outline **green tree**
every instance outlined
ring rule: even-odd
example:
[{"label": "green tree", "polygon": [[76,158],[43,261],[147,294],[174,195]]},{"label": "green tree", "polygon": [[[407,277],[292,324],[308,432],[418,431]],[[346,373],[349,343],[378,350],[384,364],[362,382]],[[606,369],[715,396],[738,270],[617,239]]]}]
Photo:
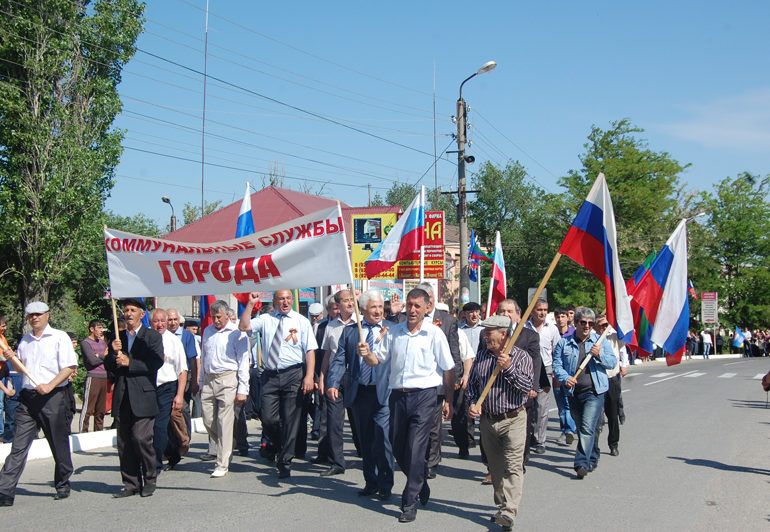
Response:
[{"label": "green tree", "polygon": [[[187,202],[183,207],[183,224],[186,225],[194,222],[201,218],[201,207],[192,203]],[[219,200],[211,202],[204,202],[204,216],[208,215],[220,208],[222,202]]]},{"label": "green tree", "polygon": [[3,221],[0,237],[2,252],[0,270],[15,283],[19,304],[34,299],[48,300],[52,287],[63,285],[82,264],[82,242],[101,234],[102,208],[113,184],[114,170],[121,154],[122,132],[111,127],[122,106],[117,90],[123,67],[135,53],[135,41],[142,28],[142,5],[135,0],[98,0],[94,2],[63,0],[2,1],[4,15],[0,19],[0,191],[0,209]]},{"label": "green tree", "polygon": [[770,176],[763,178],[747,173],[743,173],[734,178],[726,178],[714,186],[713,192],[703,192],[701,205],[710,217],[703,227],[707,234],[703,247],[718,265],[713,274],[701,285],[702,289],[712,288],[719,292],[720,304],[726,311],[725,322],[752,327],[766,324],[770,313],[770,231],[770,203],[767,196],[770,191]]}]

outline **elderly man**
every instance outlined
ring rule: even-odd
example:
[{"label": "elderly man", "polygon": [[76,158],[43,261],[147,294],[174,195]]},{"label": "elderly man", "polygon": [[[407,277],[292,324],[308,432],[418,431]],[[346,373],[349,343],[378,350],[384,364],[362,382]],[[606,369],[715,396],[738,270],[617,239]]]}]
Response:
[{"label": "elderly man", "polygon": [[152,326],[162,337],[164,356],[164,364],[158,371],[156,381],[156,395],[158,407],[158,414],[155,418],[153,439],[156,457],[157,468],[159,472],[163,467],[163,456],[169,454],[167,470],[174,468],[181,458],[179,449],[169,449],[169,426],[172,410],[181,412],[184,402],[184,394],[187,378],[187,369],[186,358],[183,344],[177,336],[167,329],[168,313],[162,309],[154,309],[150,321]]},{"label": "elderly man", "polygon": [[[469,416],[480,419],[480,428],[482,443],[484,447],[494,488],[494,500],[499,510],[492,519],[506,530],[512,530],[523,491],[523,458],[527,434],[525,404],[533,384],[533,360],[522,348],[514,347],[510,353],[503,348],[513,328],[510,317],[496,315],[483,320],[486,347],[477,356],[472,367],[468,386]],[[478,408],[477,402],[496,365],[500,371],[484,403]]]},{"label": "elderly man", "polygon": [[[353,416],[361,443],[365,487],[357,493],[363,497],[375,495],[381,500],[390,499],[393,482],[393,457],[390,443],[388,439],[390,414],[388,404],[390,394],[389,385],[390,368],[386,363],[373,368],[365,363],[358,353],[358,345],[361,340],[358,326],[354,323],[345,327],[339,341],[339,346],[331,361],[328,373],[326,394],[332,403],[339,399],[339,391],[344,379],[346,392],[344,399],[345,406],[352,408]],[[361,295],[359,302],[363,312],[362,328],[365,340],[370,349],[374,349],[374,341],[381,338],[395,323],[383,321],[384,311],[384,298],[378,290],[368,290]]]},{"label": "elderly man", "polygon": [[293,297],[291,290],[284,289],[275,291],[273,299],[273,311],[250,319],[252,309],[260,299],[257,292],[250,293],[248,303],[241,316],[239,326],[241,331],[261,334],[264,370],[261,377],[262,393],[261,406],[263,429],[268,435],[269,440],[276,449],[277,470],[279,478],[290,478],[291,463],[295,454],[295,446],[304,395],[311,393],[315,389],[314,375],[316,340],[309,320],[292,309]]},{"label": "elderly man", "polygon": [[224,477],[228,472],[233,446],[233,436],[235,417],[235,407],[245,404],[249,391],[249,352],[248,337],[240,331],[228,316],[229,307],[225,301],[217,300],[209,307],[213,323],[205,328],[202,339],[201,358],[202,373],[201,396],[203,422],[216,453],[215,468],[211,475],[212,479]]},{"label": "elderly man", "polygon": [[117,442],[121,473],[124,488],[113,494],[113,498],[122,498],[139,494],[143,497],[152,496],[155,491],[157,474],[155,453],[153,441],[154,419],[158,412],[156,393],[157,372],[164,363],[163,340],[157,331],[142,326],[145,309],[144,301],[139,299],[126,299],[121,301],[126,328],[110,345],[110,350],[105,358],[105,366],[115,377],[112,407],[112,415],[118,419]]},{"label": "elderly man", "polygon": [[[553,373],[555,378],[568,389],[570,409],[577,427],[578,443],[574,464],[577,479],[582,479],[598,465],[599,455],[597,429],[604,406],[604,396],[610,387],[606,371],[613,368],[618,363],[610,345],[604,341],[602,345],[596,344],[600,336],[592,330],[595,322],[595,314],[591,309],[578,306],[575,310],[575,333],[560,340],[554,351],[553,362]],[[589,359],[584,371],[576,376],[577,369],[585,359]]]},{"label": "elderly man", "polygon": [[49,327],[49,307],[44,302],[32,302],[25,307],[25,315],[31,331],[24,335],[17,347],[17,353],[7,348],[2,354],[14,364],[16,356],[26,367],[30,375],[24,375],[19,405],[15,412],[16,430],[10,452],[0,473],[0,506],[13,506],[16,488],[24,467],[29,450],[37,435],[38,431],[42,428],[55,462],[54,477],[55,499],[66,499],[70,494],[70,477],[73,471],[69,442],[70,428],[73,412],[73,398],[69,378],[77,368],[77,359],[70,339],[65,332]]},{"label": "elderly man", "polygon": [[426,505],[429,500],[427,453],[431,430],[435,424],[435,412],[438,399],[438,388],[443,384],[446,395],[442,410],[444,420],[450,420],[452,413],[452,398],[455,380],[455,363],[451,355],[446,337],[439,327],[425,318],[431,303],[429,293],[415,287],[406,297],[406,321],[392,328],[383,338],[381,346],[375,341],[374,350],[370,349],[367,342],[359,342],[359,353],[369,365],[376,366],[381,363],[390,362],[389,384],[391,388],[389,430],[394,457],[408,479],[402,493],[400,522],[411,522],[416,519],[417,503]]}]

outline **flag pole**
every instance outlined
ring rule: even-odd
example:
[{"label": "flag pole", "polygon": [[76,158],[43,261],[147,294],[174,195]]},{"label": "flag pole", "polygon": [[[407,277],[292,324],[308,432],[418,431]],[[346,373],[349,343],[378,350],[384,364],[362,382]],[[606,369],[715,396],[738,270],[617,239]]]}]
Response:
[{"label": "flag pole", "polygon": [[424,270],[424,252],[425,230],[426,225],[425,222],[425,187],[421,185],[421,189],[420,191],[423,216],[422,224],[423,230],[422,238],[420,240],[420,283],[425,283]]},{"label": "flag pole", "polygon": [[[511,351],[520,334],[534,307],[542,291],[550,278],[562,255],[560,252],[557,252],[552,260],[546,273],[536,290],[531,301],[528,306],[512,336],[509,337],[504,346],[503,352],[507,353]],[[481,407],[500,371],[499,366],[495,365],[494,369],[483,390],[475,405],[477,410],[481,411]],[[534,377],[539,379],[539,376]]]},{"label": "flag pole", "polygon": [[[354,309],[359,336],[360,343],[365,343],[366,339],[362,327],[360,310],[359,309],[358,300],[355,296],[355,283],[350,253],[349,254],[346,248],[346,257],[350,283],[350,289],[354,299]],[[341,209],[341,205],[338,199],[337,204],[339,217],[342,218]],[[346,243],[347,241],[347,234],[346,236]]]}]

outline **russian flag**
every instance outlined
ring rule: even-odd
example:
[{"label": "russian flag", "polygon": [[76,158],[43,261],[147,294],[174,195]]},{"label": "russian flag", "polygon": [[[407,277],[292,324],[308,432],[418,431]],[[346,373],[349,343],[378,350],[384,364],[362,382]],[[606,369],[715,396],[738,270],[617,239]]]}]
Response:
[{"label": "russian flag", "polygon": [[425,207],[425,187],[421,187],[421,190],[382,242],[365,261],[365,276],[370,279],[391,268],[400,260],[420,260],[421,249],[424,243]]},{"label": "russian flag", "polygon": [[487,308],[487,316],[491,316],[495,313],[500,302],[506,299],[507,290],[506,273],[500,235],[498,230],[496,234],[495,246],[492,263],[492,268]]},{"label": "russian flag", "polygon": [[690,317],[688,293],[686,220],[682,220],[648,269],[637,284],[632,295],[637,304],[643,309],[652,327],[651,341],[663,348],[666,354],[667,365],[679,364],[685,348]]},{"label": "russian flag", "polygon": [[476,235],[475,230],[471,230],[468,254],[469,272],[469,279],[474,282],[478,282],[478,272],[480,261],[484,261],[491,262],[492,259],[479,247]]},{"label": "russian flag", "polygon": [[[652,353],[654,349],[651,338],[652,331],[652,327],[643,308],[641,307],[636,299],[632,297],[631,302],[634,324],[634,331],[633,338],[629,345],[634,346],[648,355]],[[626,285],[627,293],[631,296],[644,275],[650,268],[657,254],[654,250],[646,258],[630,279],[626,281]]]},{"label": "russian flag", "polygon": [[[240,238],[255,233],[251,204],[250,185],[247,181],[243,200],[240,208],[236,226],[235,238]],[[245,293],[234,293],[233,295],[238,302],[237,316],[240,317],[245,308],[249,298],[249,292]],[[253,310],[256,311],[261,307],[261,303],[258,303]]]},{"label": "russian flag", "polygon": [[212,304],[216,301],[216,297],[212,295],[207,295],[203,296],[200,296],[199,307],[200,322],[199,333],[202,338],[203,331],[207,326],[212,324],[212,318],[210,312],[210,308]]},{"label": "russian flag", "polygon": [[620,339],[627,343],[632,339],[633,327],[633,316],[618,258],[614,211],[604,175],[600,173],[581,207],[561,245],[559,251],[590,271],[605,287],[606,313],[608,321],[614,326]]}]

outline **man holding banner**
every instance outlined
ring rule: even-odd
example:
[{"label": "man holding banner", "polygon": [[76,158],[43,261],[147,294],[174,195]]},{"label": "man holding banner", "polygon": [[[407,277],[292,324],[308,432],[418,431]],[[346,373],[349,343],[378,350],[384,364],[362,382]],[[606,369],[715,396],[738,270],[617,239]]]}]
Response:
[{"label": "man holding banner", "polygon": [[291,461],[294,457],[296,439],[299,426],[303,397],[314,390],[314,375],[315,357],[314,350],[318,348],[309,320],[292,309],[293,297],[291,290],[282,289],[275,291],[273,299],[273,311],[250,319],[252,310],[259,299],[259,292],[250,293],[248,302],[239,322],[240,331],[261,334],[264,370],[261,380],[262,391],[261,408],[264,431],[277,450],[277,469],[279,478],[290,478]]}]

